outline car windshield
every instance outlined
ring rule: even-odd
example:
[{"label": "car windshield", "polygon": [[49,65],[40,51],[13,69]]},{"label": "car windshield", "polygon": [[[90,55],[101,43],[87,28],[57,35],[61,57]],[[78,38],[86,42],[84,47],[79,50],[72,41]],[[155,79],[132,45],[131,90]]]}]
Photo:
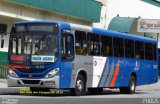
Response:
[{"label": "car windshield", "polygon": [[51,34],[39,35],[26,35],[20,34],[22,35],[15,34],[17,35],[11,35],[10,39],[9,54],[9,59],[11,63],[19,64],[36,65],[43,64],[52,63],[56,61],[58,56],[58,48],[57,50],[58,44],[58,36],[56,35]]}]

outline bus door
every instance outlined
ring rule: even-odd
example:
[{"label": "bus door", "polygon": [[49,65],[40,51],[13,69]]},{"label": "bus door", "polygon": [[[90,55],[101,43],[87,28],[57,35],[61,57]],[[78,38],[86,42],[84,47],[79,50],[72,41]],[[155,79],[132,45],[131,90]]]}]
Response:
[{"label": "bus door", "polygon": [[72,65],[72,61],[74,58],[74,46],[73,35],[71,33],[65,32],[63,34],[62,32],[61,41],[61,50],[60,48],[61,54],[61,63],[60,78],[60,88],[69,88],[71,83],[71,80],[72,68],[73,70]]}]

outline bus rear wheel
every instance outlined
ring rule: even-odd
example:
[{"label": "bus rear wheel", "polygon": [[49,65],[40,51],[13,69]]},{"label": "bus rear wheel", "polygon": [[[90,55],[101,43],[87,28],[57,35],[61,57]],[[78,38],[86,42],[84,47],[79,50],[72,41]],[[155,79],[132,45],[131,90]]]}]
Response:
[{"label": "bus rear wheel", "polygon": [[132,75],[130,78],[129,82],[129,86],[127,87],[122,87],[120,88],[120,92],[124,94],[134,94],[135,93],[136,85],[136,78]]},{"label": "bus rear wheel", "polygon": [[79,74],[78,75],[76,81],[76,83],[75,88],[71,89],[71,94],[75,96],[85,95],[86,93],[86,83],[84,78],[83,75]]}]

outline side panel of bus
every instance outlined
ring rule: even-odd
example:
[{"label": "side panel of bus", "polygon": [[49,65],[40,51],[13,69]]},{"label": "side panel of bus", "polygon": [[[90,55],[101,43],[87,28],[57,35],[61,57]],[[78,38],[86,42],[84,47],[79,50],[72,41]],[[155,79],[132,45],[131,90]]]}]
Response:
[{"label": "side panel of bus", "polygon": [[125,60],[122,58],[108,58],[107,60],[106,67],[103,71],[101,79],[99,83],[99,87],[117,87],[121,86],[124,82],[123,80],[124,66]]},{"label": "side panel of bus", "polygon": [[72,62],[63,62],[61,63],[60,76],[60,88],[70,88],[72,73],[72,68],[73,70]]},{"label": "side panel of bus", "polygon": [[82,71],[86,73],[87,77],[86,79],[85,79],[87,83],[86,84],[87,87],[92,87],[93,75],[93,57],[91,56],[75,55],[75,58],[73,62],[73,67],[72,74],[73,76],[71,80],[72,80],[71,83],[71,88],[74,88],[75,86],[76,78],[78,74]]}]

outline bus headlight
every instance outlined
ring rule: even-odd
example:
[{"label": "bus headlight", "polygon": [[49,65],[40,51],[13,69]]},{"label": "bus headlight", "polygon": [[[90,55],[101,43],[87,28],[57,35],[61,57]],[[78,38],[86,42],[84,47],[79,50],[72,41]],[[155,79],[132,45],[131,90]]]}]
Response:
[{"label": "bus headlight", "polygon": [[56,68],[52,70],[44,77],[47,78],[52,78],[56,75],[59,70],[59,68]]},{"label": "bus headlight", "polygon": [[8,70],[8,74],[12,77],[18,78],[17,77],[19,76],[12,70]]}]

